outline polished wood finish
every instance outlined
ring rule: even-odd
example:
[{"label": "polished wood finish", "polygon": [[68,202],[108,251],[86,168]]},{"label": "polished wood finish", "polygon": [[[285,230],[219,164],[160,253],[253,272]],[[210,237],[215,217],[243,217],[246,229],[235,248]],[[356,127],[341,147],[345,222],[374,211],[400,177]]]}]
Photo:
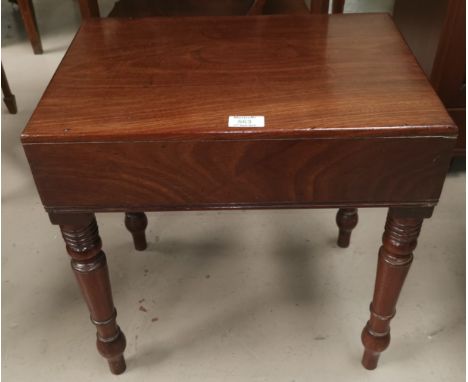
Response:
[{"label": "polished wood finish", "polygon": [[[264,16],[253,19],[239,18],[196,18],[124,20],[120,19],[95,20],[84,23],[24,132],[22,138],[43,203],[50,210],[116,210],[135,211],[242,206],[333,206],[341,203],[352,206],[410,204],[435,204],[439,195],[457,131],[387,15],[339,15],[335,16]],[[265,115],[266,127],[257,129],[227,128],[228,115]],[[288,49],[278,49],[281,39],[288,35]],[[72,194],[61,192],[65,187],[77,190]],[[150,38],[141,40],[141,33]]]},{"label": "polished wood finish", "polygon": [[15,95],[12,93],[2,64],[1,67],[1,86],[3,94],[3,100],[8,110],[11,114],[16,114],[17,112],[17,107]]},{"label": "polished wood finish", "polygon": [[55,224],[59,224],[68,253],[72,258],[71,265],[91,315],[91,320],[97,328],[97,347],[99,352],[103,357],[107,358],[111,372],[115,374],[120,374],[124,372],[126,367],[123,355],[126,344],[125,337],[116,323],[116,310],[113,304],[112,296],[105,253],[101,250],[101,242],[96,221],[92,214],[72,215],[51,215],[51,221]]},{"label": "polished wood finish", "polygon": [[411,210],[403,216],[396,210],[390,209],[388,215],[382,241],[383,245],[380,249],[379,254],[374,294],[370,308],[371,316],[362,333],[362,341],[365,348],[362,363],[365,368],[371,370],[376,368],[380,353],[386,349],[390,342],[390,320],[395,316],[395,308],[400,292],[413,259],[413,252],[416,247],[423,220],[427,215],[426,211]]},{"label": "polished wood finish", "polygon": [[[111,211],[149,211],[218,208],[267,208],[273,205],[285,207],[332,207],[342,205],[364,206],[375,205],[427,204],[434,205],[439,197],[455,140],[446,138],[361,138],[312,139],[296,138],[291,133],[291,139],[254,139],[255,133],[250,140],[244,139],[196,141],[164,141],[132,142],[25,144],[25,148],[43,204],[48,210]],[[63,192],[64,188],[74,192]]]},{"label": "polished wood finish", "polygon": [[27,34],[33,49],[34,54],[42,54],[43,52],[42,44],[39,32],[38,30],[36,18],[32,0],[17,0],[17,2],[25,27]]},{"label": "polished wood finish", "polygon": [[145,231],[148,222],[145,213],[141,212],[137,212],[133,213],[127,212],[125,215],[125,225],[127,229],[131,232],[133,238],[135,249],[141,251],[147,249],[147,244],[146,240]]},{"label": "polished wood finish", "polygon": [[[465,15],[466,4],[465,0],[396,0],[394,10],[394,20],[434,87],[444,104],[449,110],[456,109],[458,114],[462,111],[465,115],[466,94],[465,83],[466,48],[465,29],[466,24]],[[465,141],[462,137],[466,137],[465,124],[457,124],[461,132],[454,155],[465,154]],[[464,121],[465,117],[457,116],[459,121]]]},{"label": "polished wood finish", "polygon": [[[115,19],[91,20],[84,23],[52,80],[22,137],[24,143],[67,143],[85,141],[185,141],[305,138],[366,138],[370,137],[399,138],[409,135],[433,138],[457,136],[455,128],[388,15],[266,16],[252,18],[174,18],[130,20]],[[265,128],[247,129],[226,127],[228,115],[265,115],[267,120]],[[366,81],[355,80],[365,76]]]},{"label": "polished wood finish", "polygon": [[336,222],[339,228],[339,233],[337,243],[338,246],[344,248],[348,247],[350,243],[351,232],[356,226],[358,222],[358,212],[356,208],[340,208],[337,213]]},{"label": "polished wood finish", "polygon": [[[22,141],[41,199],[53,222],[72,232],[71,248],[91,231],[94,212],[113,211],[127,213],[127,225],[132,233],[143,231],[141,211],[238,208],[343,208],[337,221],[343,231],[349,230],[357,207],[390,207],[389,218],[381,252],[371,319],[363,335],[366,367],[372,368],[388,341],[388,318],[393,312],[422,218],[429,217],[439,198],[457,135],[457,129],[389,17],[388,15],[334,15],[173,18],[143,19],[93,19],[84,22],[22,135]],[[96,289],[97,299],[90,299],[92,281],[79,278],[92,312],[100,299],[108,314],[94,319],[103,322],[111,317],[110,288]],[[229,115],[260,115],[265,117],[265,127],[233,128],[227,125]],[[119,351],[104,354],[121,366],[121,345]],[[103,256],[96,252],[92,258],[103,268]],[[106,283],[106,277],[101,273],[96,278]],[[114,336],[120,333],[112,323]]]}]

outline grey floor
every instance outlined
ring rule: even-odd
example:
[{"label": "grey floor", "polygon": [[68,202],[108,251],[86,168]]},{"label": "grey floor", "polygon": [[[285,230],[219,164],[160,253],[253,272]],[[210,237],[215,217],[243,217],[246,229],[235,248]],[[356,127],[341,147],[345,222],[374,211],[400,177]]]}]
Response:
[{"label": "grey floor", "polygon": [[[78,5],[70,0],[62,1],[43,0],[35,4],[45,52],[40,56],[34,56],[26,39],[18,13],[8,2],[2,0],[2,60],[18,103],[18,115],[9,115],[2,104],[2,372],[5,381],[216,381],[463,381],[465,373],[465,171],[452,172],[449,176],[433,218],[425,222],[413,266],[400,299],[397,316],[392,324],[392,345],[383,355],[378,370],[369,373],[360,366],[361,351],[360,332],[368,317],[368,308],[372,293],[377,254],[385,217],[384,209],[363,209],[349,250],[336,248],[335,210],[308,210],[165,213],[149,214],[149,249],[142,253],[134,251],[121,214],[98,214],[101,234],[108,257],[119,323],[127,336],[128,372],[117,378],[110,375],[105,363],[95,350],[95,334],[69,268],[69,262],[57,228],[50,225],[39,200],[19,141],[19,136],[66,49],[79,23]],[[391,1],[350,1],[348,11],[391,9]],[[100,3],[104,13],[110,8],[111,0]]]}]

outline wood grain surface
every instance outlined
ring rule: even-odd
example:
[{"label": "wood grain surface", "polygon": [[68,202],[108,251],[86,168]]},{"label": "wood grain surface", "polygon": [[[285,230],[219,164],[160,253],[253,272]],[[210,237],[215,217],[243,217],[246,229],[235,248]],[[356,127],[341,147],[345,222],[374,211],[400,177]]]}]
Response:
[{"label": "wood grain surface", "polygon": [[[186,140],[337,137],[438,136],[456,136],[456,129],[388,15],[348,15],[266,16],[211,18],[97,19],[84,22],[21,137],[24,143],[53,142],[152,140]],[[235,129],[227,127],[228,115],[265,115],[266,127],[261,129]]]}]

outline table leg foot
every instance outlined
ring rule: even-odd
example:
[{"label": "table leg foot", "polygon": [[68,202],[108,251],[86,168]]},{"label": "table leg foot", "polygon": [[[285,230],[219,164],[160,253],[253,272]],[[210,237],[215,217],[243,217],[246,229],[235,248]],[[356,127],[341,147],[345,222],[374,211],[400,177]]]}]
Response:
[{"label": "table leg foot", "polygon": [[147,249],[147,243],[146,239],[145,230],[147,226],[147,218],[144,212],[137,212],[135,213],[125,213],[125,225],[127,229],[131,232],[133,238],[135,249],[141,251]]},{"label": "table leg foot", "polygon": [[365,348],[362,363],[365,368],[371,370],[376,368],[380,353],[386,349],[390,342],[390,322],[395,314],[395,307],[403,284],[413,259],[413,251],[416,247],[418,237],[424,217],[422,213],[418,215],[418,211],[414,208],[414,215],[408,214],[401,215],[398,210],[390,209],[388,215],[379,255],[373,300],[370,306],[370,318],[363,330],[361,338]]},{"label": "table leg foot", "polygon": [[113,374],[118,375],[123,373],[126,369],[126,365],[125,360],[123,356],[116,357],[118,358],[108,360],[110,370]]},{"label": "table leg foot", "polygon": [[372,370],[376,369],[378,362],[380,354],[381,353],[365,350],[362,358],[362,362],[361,362],[365,369]]},{"label": "table leg foot", "polygon": [[358,212],[356,208],[340,208],[336,216],[336,222],[339,228],[339,233],[337,243],[339,247],[344,248],[348,247],[350,243],[351,232],[356,226],[358,222]]},{"label": "table leg foot", "polygon": [[60,225],[62,235],[66,244],[67,251],[71,258],[71,265],[74,273],[90,312],[90,317],[97,330],[97,348],[100,354],[107,359],[112,373],[119,374],[125,370],[125,363],[123,355],[126,345],[125,337],[116,322],[117,313],[113,302],[106,257],[101,248],[101,240],[99,236],[97,224],[93,214],[73,214],[69,216],[65,215],[57,216],[51,215],[52,222]]}]

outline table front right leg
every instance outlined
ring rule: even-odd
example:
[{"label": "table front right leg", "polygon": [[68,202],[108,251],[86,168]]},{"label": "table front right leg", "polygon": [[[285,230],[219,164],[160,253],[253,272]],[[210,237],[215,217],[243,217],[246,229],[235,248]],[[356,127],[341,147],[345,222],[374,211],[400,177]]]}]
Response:
[{"label": "table front right leg", "polygon": [[388,214],[378,258],[377,273],[373,298],[370,308],[370,318],[363,330],[361,338],[365,348],[362,363],[365,368],[371,370],[376,368],[380,354],[387,348],[390,342],[390,322],[396,313],[395,309],[398,298],[413,259],[413,251],[416,247],[423,220],[432,214],[432,208],[390,208]]}]

